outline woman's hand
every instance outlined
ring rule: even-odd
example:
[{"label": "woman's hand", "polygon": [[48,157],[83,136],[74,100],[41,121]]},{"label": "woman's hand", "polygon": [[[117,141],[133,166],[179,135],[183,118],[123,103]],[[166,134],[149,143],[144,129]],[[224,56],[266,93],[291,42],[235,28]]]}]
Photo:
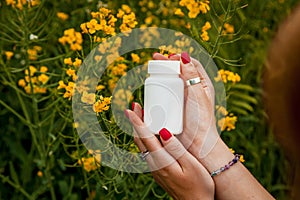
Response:
[{"label": "woman's hand", "polygon": [[142,152],[149,151],[150,153],[145,158],[152,172],[152,174],[157,183],[163,187],[173,198],[182,200],[186,199],[190,200],[203,199],[214,199],[214,183],[208,172],[192,154],[187,151],[177,138],[172,135],[168,130],[164,129],[160,131],[160,142],[155,135],[148,130],[142,120],[142,107],[137,103],[133,103],[133,111],[127,110],[125,112],[133,126],[135,131],[135,142],[140,150]]},{"label": "woman's hand", "polygon": [[[193,85],[185,86],[185,92],[184,121],[183,133],[177,136],[176,136],[186,148],[191,153],[199,160],[207,155],[212,149],[217,142],[219,137],[216,127],[214,112],[215,107],[214,102],[215,95],[214,88],[211,81],[208,76],[200,62],[192,58],[185,52],[181,54],[176,54],[169,56],[170,60],[181,60],[181,77],[186,85],[187,80],[195,78],[200,77],[201,82],[197,84]],[[169,59],[164,56],[158,53],[153,54],[153,59],[158,60],[164,60]]]}]

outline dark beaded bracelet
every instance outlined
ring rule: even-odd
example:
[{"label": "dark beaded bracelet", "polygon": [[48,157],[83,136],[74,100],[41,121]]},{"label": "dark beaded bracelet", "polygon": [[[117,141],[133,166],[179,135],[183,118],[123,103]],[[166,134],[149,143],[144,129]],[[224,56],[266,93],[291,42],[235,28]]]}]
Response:
[{"label": "dark beaded bracelet", "polygon": [[235,156],[233,160],[228,163],[228,164],[223,167],[219,168],[221,169],[216,170],[211,173],[211,177],[213,177],[221,173],[221,172],[225,172],[224,171],[229,169],[229,168],[240,160],[240,156],[239,154],[235,154]]}]

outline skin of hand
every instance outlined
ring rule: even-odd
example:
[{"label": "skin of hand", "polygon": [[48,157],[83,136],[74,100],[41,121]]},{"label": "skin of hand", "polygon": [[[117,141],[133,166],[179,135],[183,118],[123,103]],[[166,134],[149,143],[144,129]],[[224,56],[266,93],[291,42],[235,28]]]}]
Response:
[{"label": "skin of hand", "polygon": [[[185,95],[185,127],[182,134],[177,137],[184,144],[188,144],[187,148],[190,153],[195,156],[198,160],[210,173],[215,170],[225,165],[235,157],[219,136],[216,127],[214,119],[214,97],[215,95],[213,86],[207,74],[201,64],[196,60],[190,57],[190,62],[181,62],[182,75],[181,77],[184,81],[199,76],[201,79],[201,83],[192,86],[188,86]],[[244,166],[242,163],[238,162],[228,170],[214,177],[215,189],[215,198],[225,200],[254,199],[262,199],[266,200],[270,199],[274,199],[260,184]],[[189,60],[187,55],[180,55],[176,54],[168,58],[172,60]],[[167,59],[163,56],[158,54],[154,54],[153,59]],[[193,116],[196,114],[200,119],[200,123],[195,123]],[[186,141],[192,138],[192,144]],[[194,102],[198,103],[196,106]]]},{"label": "skin of hand", "polygon": [[[215,94],[213,85],[201,63],[195,59],[189,57],[189,56],[185,51],[181,54],[176,54],[169,56],[169,60],[181,60],[181,74],[180,76],[183,80],[185,84],[187,80],[194,78],[200,77],[201,82],[198,84],[187,86],[185,86],[184,95],[185,102],[184,109],[184,122],[183,133],[176,136],[181,142],[185,147],[190,152],[198,159],[205,157],[218,141],[219,137],[216,127],[215,123],[214,114],[214,98]],[[167,60],[168,58],[156,52],[153,56],[153,60]]]},{"label": "skin of hand", "polygon": [[[125,110],[125,112],[133,126],[135,131],[135,142],[142,152],[146,150],[150,152],[156,152],[156,154],[161,154],[163,160],[164,159],[169,156],[175,158],[173,162],[167,166],[151,172],[156,182],[175,199],[182,200],[214,199],[214,182],[207,171],[198,161],[194,156],[187,151],[177,138],[172,135],[168,130],[164,129],[160,131],[160,140],[153,134],[146,131],[141,133],[141,130],[146,130],[139,128],[144,126],[142,119],[142,107],[137,103],[133,103],[133,111],[129,110]],[[151,165],[151,153],[145,158],[149,165]],[[178,156],[178,152],[183,152],[179,158]]]},{"label": "skin of hand", "polygon": [[[178,138],[183,145],[206,169],[209,173],[225,165],[235,157],[219,136],[216,127],[214,119],[214,97],[215,95],[213,86],[209,78],[201,64],[196,60],[190,57],[185,53],[169,56],[169,60],[181,60],[181,77],[186,83],[186,80],[197,77],[201,77],[201,83],[185,87],[185,97],[184,126],[183,133],[173,138]],[[238,162],[228,170],[213,178],[215,185],[215,198],[218,199],[228,200],[251,199],[262,199],[266,200],[270,199],[274,199],[260,184],[244,166],[242,163]],[[143,144],[150,142],[139,139],[135,139],[141,151],[150,148]],[[155,53],[152,58],[158,60],[164,60],[168,58],[158,53]],[[165,178],[160,178],[159,174],[153,176],[163,185]],[[163,187],[171,194],[173,193],[176,187]],[[200,188],[192,184],[188,187],[193,187],[198,189]],[[185,186],[184,182],[181,182],[180,187]],[[207,181],[212,179],[211,177],[207,177]],[[189,194],[186,191],[184,195]]]}]

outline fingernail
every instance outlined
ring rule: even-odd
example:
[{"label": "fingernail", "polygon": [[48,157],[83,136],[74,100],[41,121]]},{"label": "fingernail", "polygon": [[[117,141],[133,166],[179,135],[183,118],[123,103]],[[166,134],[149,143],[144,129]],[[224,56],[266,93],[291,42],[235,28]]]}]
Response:
[{"label": "fingernail", "polygon": [[131,106],[131,110],[134,111],[135,106],[135,102],[132,102]]},{"label": "fingernail", "polygon": [[125,108],[124,113],[127,118],[129,118],[129,115],[127,110]]},{"label": "fingernail", "polygon": [[154,52],[152,55],[152,59],[156,53],[157,53],[159,52]]},{"label": "fingernail", "polygon": [[181,59],[184,65],[185,64],[190,63],[191,60],[190,57],[187,52],[182,52],[181,55]]},{"label": "fingernail", "polygon": [[177,54],[174,53],[172,53],[168,55],[168,59],[169,58],[173,56]]},{"label": "fingernail", "polygon": [[160,130],[159,133],[163,140],[166,141],[173,135],[165,128],[164,128]]}]

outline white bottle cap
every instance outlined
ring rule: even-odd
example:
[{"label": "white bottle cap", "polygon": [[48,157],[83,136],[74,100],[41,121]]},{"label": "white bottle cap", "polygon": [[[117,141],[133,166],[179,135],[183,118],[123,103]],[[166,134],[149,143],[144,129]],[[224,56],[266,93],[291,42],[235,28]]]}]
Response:
[{"label": "white bottle cap", "polygon": [[180,61],[162,60],[150,60],[148,63],[148,73],[151,74],[158,74],[156,73],[163,74],[180,74]]}]

